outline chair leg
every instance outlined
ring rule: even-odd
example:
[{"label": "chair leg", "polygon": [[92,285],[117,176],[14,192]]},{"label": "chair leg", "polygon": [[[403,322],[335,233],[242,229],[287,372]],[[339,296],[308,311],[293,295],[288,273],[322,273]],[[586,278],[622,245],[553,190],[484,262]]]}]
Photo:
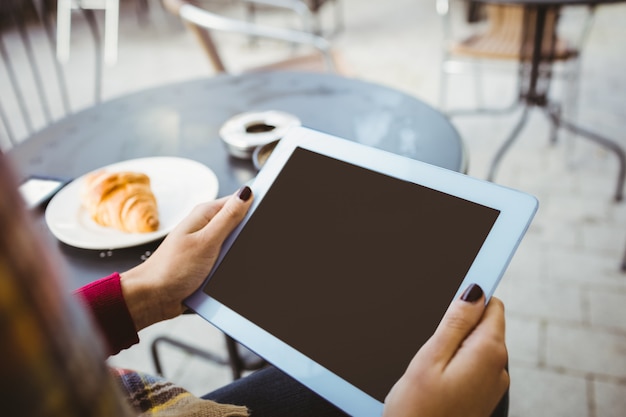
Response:
[{"label": "chair leg", "polygon": [[[61,100],[65,113],[68,114],[71,112],[71,108],[66,79],[63,69],[61,67],[59,60],[52,56],[52,63],[59,87],[61,96]],[[41,16],[41,20],[51,52],[56,49],[55,41],[54,25],[51,21],[51,12],[47,3],[46,2],[42,2],[36,12]]]},{"label": "chair leg", "polygon": [[561,127],[592,141],[614,153],[618,159],[619,164],[619,168],[615,194],[614,198],[616,202],[622,201],[624,193],[624,187],[626,180],[626,153],[622,147],[617,143],[601,136],[595,133],[577,126],[560,118],[560,115],[547,108],[547,112],[553,124],[559,128]]},{"label": "chair leg", "polygon": [[[113,65],[117,60],[117,51],[119,23],[119,0],[105,0],[104,6],[105,14],[104,47],[104,60],[107,65]],[[58,0],[57,7],[57,59],[61,62],[65,62],[69,61],[70,49],[71,19],[72,7],[72,0]],[[78,8],[85,11],[83,7]]]},{"label": "chair leg", "polygon": [[[579,84],[581,61],[580,57],[576,57],[569,61],[562,64],[564,68],[564,78],[562,82],[564,91],[563,96],[564,100],[563,101],[562,111],[566,118],[570,120],[577,120],[579,107],[578,104],[579,91],[580,83]],[[569,136],[574,136],[570,134]]]},{"label": "chair leg", "polygon": [[138,23],[141,25],[145,25],[148,21],[148,16],[150,12],[150,10],[149,5],[147,0],[135,0],[135,6]]},{"label": "chair leg", "polygon": [[69,60],[70,50],[71,17],[72,9],[72,0],[58,0],[57,5],[57,34],[56,38],[57,46],[57,59],[61,62],[65,63]]},{"label": "chair leg", "polygon": [[[13,131],[11,127],[9,119],[1,104],[0,105],[0,120],[1,122],[7,137],[11,145],[11,146],[15,146],[17,144],[17,140]],[[1,150],[0,148],[0,155],[2,155]]]},{"label": "chair leg", "polygon": [[625,251],[622,260],[621,266],[621,270],[622,272],[626,272],[626,249]]},{"label": "chair leg", "polygon": [[343,8],[340,0],[333,0],[334,4],[334,27],[333,31],[330,36],[334,36],[340,33],[344,30],[344,21]]},{"label": "chair leg", "polygon": [[117,62],[118,48],[119,13],[119,0],[106,0],[105,9],[105,22],[104,45],[104,53],[105,55],[104,60],[106,65],[113,65]]},{"label": "chair leg", "polygon": [[102,50],[102,45],[97,23],[93,10],[81,9],[89,26],[94,41],[95,61],[94,100],[97,104],[101,101],[102,95],[103,67],[102,59],[103,55]]},{"label": "chair leg", "polygon": [[521,130],[525,124],[527,119],[530,107],[529,106],[525,106],[522,114],[519,121],[514,128],[505,142],[501,146],[498,150],[491,164],[487,179],[493,182],[497,168],[502,158],[518,137]]},{"label": "chair leg", "polygon": [[[19,84],[17,81],[17,73],[7,49],[1,33],[0,34],[0,57],[5,67],[7,76],[9,79],[14,95],[22,117],[27,134],[31,134],[34,130],[32,121],[26,105],[25,97]],[[11,121],[3,115],[3,121],[8,135],[11,142],[15,145],[16,139],[15,135],[10,126],[12,121]]]},{"label": "chair leg", "polygon": [[445,64],[447,60],[447,56],[444,56],[441,63],[441,75],[439,93],[439,109],[445,112],[447,104],[447,87],[449,75],[448,74],[445,67]]},{"label": "chair leg", "polygon": [[483,82],[483,62],[479,61],[474,67],[474,81],[475,95],[477,106],[477,108],[485,108],[485,104]]},{"label": "chair leg", "polygon": [[248,356],[239,351],[239,346],[235,340],[224,334],[228,355],[228,360],[207,351],[167,336],[161,336],[154,339],[151,345],[151,353],[155,371],[158,375],[163,376],[163,368],[159,354],[158,347],[163,344],[167,344],[180,349],[186,353],[192,355],[197,356],[223,366],[227,365],[231,368],[233,380],[241,378],[243,372],[249,370],[251,371],[260,369],[267,364],[265,360],[249,352]]},{"label": "chair leg", "polygon": [[[555,145],[558,140],[558,124],[552,122],[550,128],[549,140],[551,145]],[[560,104],[551,104],[549,111],[555,114],[558,119],[562,118],[563,109]]]},{"label": "chair leg", "polygon": [[225,336],[226,344],[229,357],[229,364],[231,368],[233,379],[234,380],[240,379],[242,375],[244,368],[242,360],[239,355],[237,348],[237,345],[234,339],[226,335]]},{"label": "chair leg", "polygon": [[151,345],[151,353],[156,372],[159,376],[163,376],[163,369],[158,352],[158,346],[162,344],[168,344],[176,347],[186,352],[186,353],[201,357],[220,365],[225,365],[230,364],[230,361],[225,361],[220,357],[209,352],[197,348],[167,336],[162,336],[154,339]]}]

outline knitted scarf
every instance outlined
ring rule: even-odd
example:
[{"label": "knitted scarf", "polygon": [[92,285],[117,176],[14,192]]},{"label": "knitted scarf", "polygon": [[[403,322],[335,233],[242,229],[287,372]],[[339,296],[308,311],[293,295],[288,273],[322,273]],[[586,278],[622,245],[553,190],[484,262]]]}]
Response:
[{"label": "knitted scarf", "polygon": [[249,415],[246,407],[220,404],[207,400],[199,399],[186,390],[163,379],[146,374],[123,369],[114,368],[110,370],[126,395],[132,408],[142,417],[152,416],[157,417],[245,417]]}]

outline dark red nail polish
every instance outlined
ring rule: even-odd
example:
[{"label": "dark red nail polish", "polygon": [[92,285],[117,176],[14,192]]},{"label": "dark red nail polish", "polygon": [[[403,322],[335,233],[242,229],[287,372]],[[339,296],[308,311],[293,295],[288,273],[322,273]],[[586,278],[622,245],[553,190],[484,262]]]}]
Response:
[{"label": "dark red nail polish", "polygon": [[247,185],[240,188],[240,189],[237,195],[241,200],[245,202],[246,201],[250,198],[252,194],[252,190]]},{"label": "dark red nail polish", "polygon": [[469,286],[463,293],[461,297],[461,300],[472,303],[477,301],[482,297],[483,293],[483,292],[482,288],[478,285],[474,283]]}]

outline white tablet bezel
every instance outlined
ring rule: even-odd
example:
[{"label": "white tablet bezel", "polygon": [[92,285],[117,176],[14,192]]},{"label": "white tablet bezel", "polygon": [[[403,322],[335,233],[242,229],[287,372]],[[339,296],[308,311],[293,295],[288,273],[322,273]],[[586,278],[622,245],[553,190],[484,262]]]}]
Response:
[{"label": "white tablet bezel", "polygon": [[[378,172],[433,189],[498,210],[499,214],[488,236],[456,293],[450,295],[450,301],[459,296],[461,291],[471,283],[478,283],[484,291],[488,301],[493,293],[531,221],[539,204],[534,196],[411,159],[305,128],[291,128],[288,133],[279,143],[251,186],[255,197],[248,214],[225,242],[217,262],[219,264],[261,202],[293,152],[299,147]],[[203,293],[206,282],[185,302],[191,309],[239,342],[349,414],[365,417],[378,417],[382,415],[383,404],[355,387],[224,305]]]}]

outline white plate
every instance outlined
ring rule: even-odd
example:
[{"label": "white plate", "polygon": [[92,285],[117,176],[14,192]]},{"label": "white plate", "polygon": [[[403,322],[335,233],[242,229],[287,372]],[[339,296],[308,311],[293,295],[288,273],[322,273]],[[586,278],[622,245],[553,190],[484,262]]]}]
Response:
[{"label": "white plate", "polygon": [[81,204],[80,193],[86,174],[73,181],[56,194],[46,209],[45,218],[49,228],[55,237],[66,244],[83,249],[115,249],[135,246],[161,238],[168,234],[197,204],[215,199],[218,192],[218,180],[213,171],[201,163],[187,159],[172,157],[151,157],[124,161],[101,168],[112,172],[119,171],[134,171],[144,173],[150,177],[152,190],[155,195],[158,205],[160,225],[158,231],[147,233],[128,233],[101,226],[94,222],[87,211]]}]

